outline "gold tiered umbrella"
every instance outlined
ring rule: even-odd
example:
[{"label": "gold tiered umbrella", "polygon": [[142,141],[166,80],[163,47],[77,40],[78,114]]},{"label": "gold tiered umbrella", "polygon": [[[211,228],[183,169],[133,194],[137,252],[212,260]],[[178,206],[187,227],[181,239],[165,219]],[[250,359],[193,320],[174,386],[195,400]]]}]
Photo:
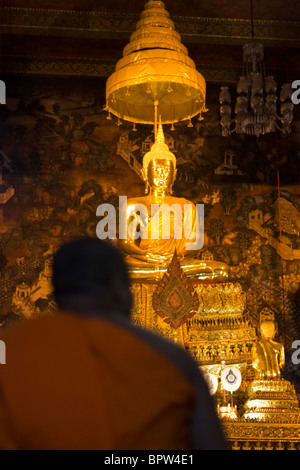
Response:
[{"label": "gold tiered umbrella", "polygon": [[157,115],[160,115],[162,124],[172,124],[179,121],[190,119],[205,110],[205,96],[206,86],[204,78],[196,69],[194,61],[189,58],[187,49],[181,42],[180,34],[175,31],[174,25],[162,1],[150,0],[146,4],[140,20],[137,24],[136,31],[131,35],[130,42],[123,50],[123,58],[118,61],[115,72],[107,79],[106,90],[106,109],[117,117],[134,123],[155,124],[155,131],[157,127]]}]

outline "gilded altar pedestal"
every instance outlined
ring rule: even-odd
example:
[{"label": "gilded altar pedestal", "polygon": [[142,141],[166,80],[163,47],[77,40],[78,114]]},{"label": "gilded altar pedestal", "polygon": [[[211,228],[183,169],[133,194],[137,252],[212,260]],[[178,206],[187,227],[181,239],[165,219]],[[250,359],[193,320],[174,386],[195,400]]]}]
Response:
[{"label": "gilded altar pedestal", "polygon": [[291,383],[282,379],[277,380],[254,380],[248,388],[248,398],[245,405],[244,419],[262,422],[293,423],[300,424],[300,413],[298,401],[294,388]]},{"label": "gilded altar pedestal", "polygon": [[224,422],[223,425],[224,431],[228,441],[229,448],[232,450],[300,450],[300,427],[298,423],[266,422],[253,422],[241,420],[240,421]]},{"label": "gilded altar pedestal", "polygon": [[[165,316],[157,312],[153,305],[153,301],[159,282],[151,281],[134,281],[132,287],[134,300],[133,319],[136,323],[149,328],[180,344],[191,352],[202,368],[217,375],[225,364],[237,365],[243,369],[252,364],[252,349],[256,339],[255,329],[251,324],[248,316],[245,312],[245,296],[239,283],[223,282],[206,283],[196,280],[189,280],[197,297],[197,308],[178,322],[172,318],[168,318],[168,313],[164,312]],[[169,296],[175,302],[185,302],[185,298],[175,300],[175,286],[170,286]],[[171,291],[172,287],[174,291],[173,299]],[[180,297],[181,292],[176,293]]]},{"label": "gilded altar pedestal", "polygon": [[199,298],[199,310],[187,324],[188,333],[186,344],[188,348],[199,362],[205,371],[213,373],[218,376],[225,365],[236,365],[241,371],[245,371],[248,365],[251,366],[252,350],[253,346],[256,340],[256,333],[255,328],[251,325],[249,317],[245,310],[246,306],[245,296],[239,283],[225,282],[203,284],[203,283],[194,284],[194,288]]},{"label": "gilded altar pedestal", "polygon": [[243,417],[239,420],[235,421],[223,421],[223,427],[231,450],[300,450],[300,412],[298,402],[294,388],[289,382],[280,379],[275,381],[267,380],[254,380],[248,388],[248,393],[249,397],[244,406],[245,410]]},{"label": "gilded altar pedestal", "polygon": [[239,283],[216,281],[205,282],[193,279],[187,280],[182,277],[175,258],[169,273],[160,281],[133,280],[132,287],[134,301],[133,319],[136,323],[149,328],[188,349],[198,362],[204,372],[208,372],[218,376],[225,365],[232,365],[239,368],[249,397],[244,406],[244,415],[235,413],[234,418],[223,414],[222,422],[229,446],[233,450],[285,450],[300,449],[300,412],[294,388],[289,382],[282,380],[253,380],[253,358],[258,342],[258,337],[247,313],[245,295]]}]

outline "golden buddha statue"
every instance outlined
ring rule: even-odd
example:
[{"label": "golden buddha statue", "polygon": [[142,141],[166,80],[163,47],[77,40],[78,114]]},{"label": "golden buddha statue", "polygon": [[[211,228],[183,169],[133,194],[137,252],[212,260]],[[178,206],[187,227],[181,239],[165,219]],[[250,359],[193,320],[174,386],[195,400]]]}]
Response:
[{"label": "golden buddha statue", "polygon": [[145,190],[146,196],[128,199],[126,211],[126,237],[120,240],[121,249],[127,255],[126,259],[132,278],[159,279],[167,269],[168,265],[176,252],[183,270],[189,277],[206,278],[226,277],[228,273],[228,266],[224,263],[213,261],[205,262],[194,258],[203,245],[204,235],[204,214],[203,205],[197,205],[186,199],[172,196],[172,189],[176,176],[176,158],[165,143],[163,131],[160,123],[155,141],[150,151],[144,155],[143,162],[142,177],[145,183]]},{"label": "golden buddha statue", "polygon": [[256,344],[253,348],[253,360],[252,364],[255,369],[257,374],[255,379],[250,384],[247,389],[248,398],[244,406],[245,411],[243,417],[248,420],[262,421],[266,423],[288,423],[290,427],[292,422],[299,426],[300,420],[299,404],[294,387],[290,382],[281,378],[280,369],[284,368],[285,360],[284,345],[273,340],[276,333],[276,325],[273,312],[266,307],[260,314],[260,336]]},{"label": "golden buddha statue", "polygon": [[260,338],[254,347],[253,352],[253,367],[256,369],[258,376],[257,378],[263,380],[280,379],[280,369],[284,367],[285,361],[285,357],[284,346],[280,343],[273,341],[276,332],[276,328],[273,313],[265,308],[260,317]]}]

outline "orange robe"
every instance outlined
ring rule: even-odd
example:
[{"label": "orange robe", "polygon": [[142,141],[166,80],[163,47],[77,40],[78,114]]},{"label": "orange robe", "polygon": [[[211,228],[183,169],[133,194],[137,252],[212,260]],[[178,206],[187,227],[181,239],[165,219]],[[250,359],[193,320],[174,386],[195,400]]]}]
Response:
[{"label": "orange robe", "polygon": [[109,450],[138,449],[187,449],[193,447],[203,447],[222,448],[224,441],[206,386],[192,358],[179,347],[135,326],[127,319],[109,319],[105,317],[86,317],[64,312],[56,315],[41,317],[19,323],[0,335],[6,346],[6,364],[0,365],[0,449],[66,449],[104,449]]}]

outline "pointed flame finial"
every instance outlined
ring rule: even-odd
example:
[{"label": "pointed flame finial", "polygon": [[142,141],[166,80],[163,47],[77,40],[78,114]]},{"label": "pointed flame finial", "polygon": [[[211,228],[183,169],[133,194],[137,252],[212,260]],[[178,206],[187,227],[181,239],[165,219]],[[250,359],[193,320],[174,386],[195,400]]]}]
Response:
[{"label": "pointed flame finial", "polygon": [[144,175],[147,179],[148,166],[151,160],[155,158],[167,160],[172,161],[174,166],[174,171],[176,168],[176,158],[174,154],[170,151],[168,146],[165,142],[165,140],[162,123],[161,122],[161,115],[159,119],[158,131],[157,132],[154,144],[152,145],[151,150],[144,155],[143,160],[143,167]]},{"label": "pointed flame finial", "polygon": [[161,121],[161,115],[159,118],[159,123],[157,135],[156,140],[156,142],[164,144],[165,142],[164,134],[163,131],[163,127]]}]

